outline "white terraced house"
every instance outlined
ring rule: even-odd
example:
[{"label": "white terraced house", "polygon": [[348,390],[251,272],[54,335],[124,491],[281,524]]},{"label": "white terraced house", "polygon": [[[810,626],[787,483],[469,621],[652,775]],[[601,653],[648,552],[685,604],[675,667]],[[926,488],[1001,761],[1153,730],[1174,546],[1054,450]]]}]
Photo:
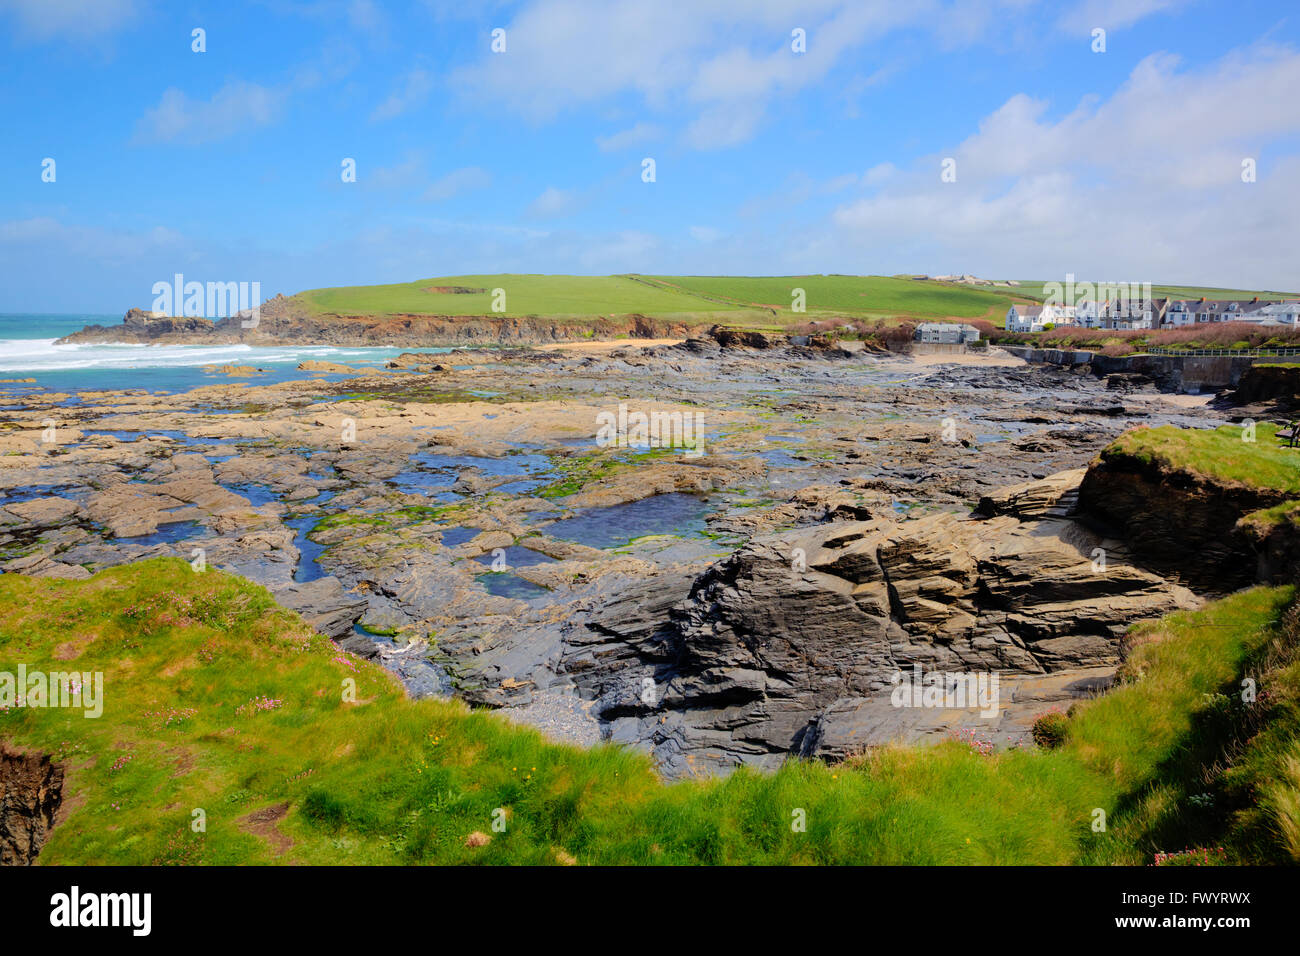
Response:
[{"label": "white terraced house", "polygon": [[1104,303],[1098,312],[1100,328],[1123,330],[1149,330],[1158,327],[1164,310],[1163,300],[1147,299],[1132,299]]},{"label": "white terraced house", "polygon": [[1247,312],[1240,320],[1266,325],[1288,326],[1294,328],[1300,328],[1300,302],[1294,301],[1270,302]]},{"label": "white terraced house", "polygon": [[1087,301],[1067,307],[1053,305],[1033,306],[1013,305],[1008,309],[1006,323],[1007,331],[1026,332],[1042,332],[1048,324],[1119,330],[1148,330],[1213,322],[1241,321],[1263,325],[1300,327],[1300,301],[1263,300],[1257,297],[1249,300],[1171,299],[1162,296],[1146,299],[1122,300],[1101,302]]},{"label": "white terraced house", "polygon": [[1048,303],[1041,305],[1012,305],[1007,312],[1005,326],[1008,331],[1025,332],[1036,332],[1043,331],[1047,325],[1071,325],[1075,323],[1076,306]]},{"label": "white terraced house", "polygon": [[981,336],[979,330],[973,326],[967,324],[945,323],[922,323],[914,329],[914,341],[927,344],[954,344],[967,345],[977,342]]},{"label": "white terraced house", "polygon": [[1041,331],[1041,324],[1039,320],[1043,306],[1031,306],[1012,304],[1008,309],[1005,320],[1005,327],[1008,332],[1030,332],[1034,323],[1039,322]]},{"label": "white terraced house", "polygon": [[1096,301],[1085,301],[1076,306],[1075,325],[1085,328],[1100,328],[1102,308]]},{"label": "white terraced house", "polygon": [[1206,298],[1171,301],[1166,312],[1164,325],[1174,327],[1213,322],[1242,321],[1265,325],[1296,325],[1300,303],[1263,300],[1256,297],[1250,300],[1210,300]]}]

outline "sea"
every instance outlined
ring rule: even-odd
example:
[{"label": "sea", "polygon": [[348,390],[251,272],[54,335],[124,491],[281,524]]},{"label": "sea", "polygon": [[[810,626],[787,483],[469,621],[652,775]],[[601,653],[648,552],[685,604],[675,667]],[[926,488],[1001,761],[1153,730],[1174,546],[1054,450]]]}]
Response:
[{"label": "sea", "polygon": [[[305,345],[301,346],[87,344],[55,345],[56,340],[91,324],[110,326],[121,323],[122,315],[0,313],[0,379],[35,379],[34,383],[0,382],[0,394],[26,393],[34,388],[69,393],[93,390],[135,389],[174,394],[204,385],[227,383],[268,384],[309,377],[335,382],[348,376],[299,372],[296,367],[305,360],[324,360],[356,367],[379,367],[404,352],[444,353],[448,348],[359,348]],[[266,370],[265,374],[237,378],[205,371],[205,366],[249,365]]]}]

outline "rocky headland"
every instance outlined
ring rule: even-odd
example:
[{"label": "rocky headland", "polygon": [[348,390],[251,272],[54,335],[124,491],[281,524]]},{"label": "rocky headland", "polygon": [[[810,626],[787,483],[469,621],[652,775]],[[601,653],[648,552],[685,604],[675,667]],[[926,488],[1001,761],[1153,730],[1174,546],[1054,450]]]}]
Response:
[{"label": "rocky headland", "polygon": [[623,338],[655,339],[682,336],[695,327],[640,314],[602,317],[589,321],[565,320],[539,316],[508,317],[497,315],[320,315],[305,308],[296,298],[277,295],[261,305],[256,319],[248,312],[223,318],[175,317],[139,309],[129,309],[120,325],[92,325],[58,340],[58,344],[243,344],[265,346],[301,344],[366,347],[441,347],[467,345],[528,345]]}]

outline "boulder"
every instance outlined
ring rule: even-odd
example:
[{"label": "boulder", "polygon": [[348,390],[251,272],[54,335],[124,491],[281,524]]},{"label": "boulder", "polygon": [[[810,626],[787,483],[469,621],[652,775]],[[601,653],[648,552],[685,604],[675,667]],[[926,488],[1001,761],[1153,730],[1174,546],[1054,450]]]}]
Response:
[{"label": "boulder", "polygon": [[343,364],[319,360],[308,360],[301,363],[296,369],[300,371],[319,372],[333,374],[359,374],[358,370]]}]

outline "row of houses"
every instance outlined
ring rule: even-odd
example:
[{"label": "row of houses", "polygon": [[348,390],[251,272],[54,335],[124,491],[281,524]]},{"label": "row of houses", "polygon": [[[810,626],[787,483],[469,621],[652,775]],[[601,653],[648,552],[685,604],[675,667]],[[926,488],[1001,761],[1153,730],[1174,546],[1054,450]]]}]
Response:
[{"label": "row of houses", "polygon": [[1086,328],[1129,330],[1148,330],[1177,327],[1208,322],[1249,322],[1261,325],[1300,327],[1300,301],[1269,301],[1256,297],[1249,300],[1176,299],[1165,297],[1151,297],[1098,303],[1089,301],[1076,305],[1061,305],[1049,302],[1042,305],[1011,305],[1006,316],[1006,330],[1017,332],[1039,332],[1050,326],[1076,326]]}]

